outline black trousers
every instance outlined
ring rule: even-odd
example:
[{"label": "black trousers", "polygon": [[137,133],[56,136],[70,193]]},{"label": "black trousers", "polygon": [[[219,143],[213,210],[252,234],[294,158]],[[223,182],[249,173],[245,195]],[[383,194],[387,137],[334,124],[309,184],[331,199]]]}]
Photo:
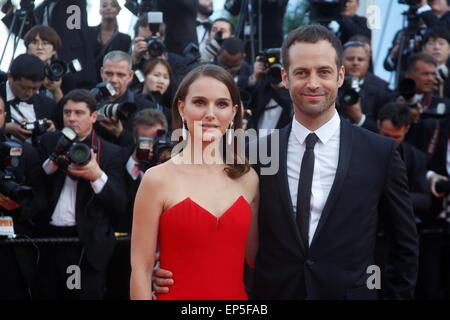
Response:
[{"label": "black trousers", "polygon": [[[12,245],[0,245],[0,301],[11,300],[30,300],[31,296],[28,283],[19,266],[19,262]],[[32,268],[36,266],[28,266]]]},{"label": "black trousers", "polygon": [[[98,300],[103,299],[105,284],[105,271],[100,271],[93,268],[89,263],[86,258],[83,247],[78,243],[54,243],[43,245],[41,249],[41,255],[38,267],[36,286],[33,292],[33,299],[54,300]],[[54,237],[77,237],[76,227],[49,227],[45,236]],[[73,288],[74,278],[76,272],[73,268],[79,268],[80,283],[80,287]]]}]

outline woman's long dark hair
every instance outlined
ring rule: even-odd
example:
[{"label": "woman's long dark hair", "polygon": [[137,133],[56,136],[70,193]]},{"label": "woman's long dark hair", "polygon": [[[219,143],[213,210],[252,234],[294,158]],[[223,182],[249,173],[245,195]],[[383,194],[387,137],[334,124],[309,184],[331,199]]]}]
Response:
[{"label": "woman's long dark hair", "polygon": [[[173,130],[182,128],[183,124],[178,108],[178,102],[185,100],[189,89],[192,83],[198,79],[204,77],[211,77],[223,83],[229,90],[233,106],[237,105],[238,109],[233,120],[235,130],[242,128],[242,123],[243,117],[241,100],[239,90],[230,74],[224,68],[211,64],[205,64],[198,67],[189,72],[180,84],[174,98],[172,106],[172,128]],[[222,157],[226,163],[225,171],[230,178],[235,179],[247,173],[250,169],[250,165],[247,159],[238,157],[237,145],[238,145],[236,136],[233,136],[234,141],[233,146],[233,163],[229,164],[226,156],[229,151],[226,143],[223,143]],[[225,140],[225,134],[221,139]]]}]

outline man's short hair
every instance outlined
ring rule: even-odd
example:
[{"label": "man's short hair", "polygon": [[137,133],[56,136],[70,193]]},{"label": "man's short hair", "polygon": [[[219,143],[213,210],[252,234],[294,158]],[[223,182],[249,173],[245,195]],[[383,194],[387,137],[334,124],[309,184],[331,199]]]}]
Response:
[{"label": "man's short hair", "polygon": [[36,82],[45,80],[45,63],[36,56],[29,54],[21,54],[15,58],[11,64],[9,73],[14,80],[19,80],[22,78]]},{"label": "man's short hair", "polygon": [[43,40],[47,41],[52,44],[53,48],[55,51],[59,49],[61,47],[62,43],[61,39],[57,33],[52,27],[48,26],[41,25],[37,25],[33,27],[25,34],[24,39],[24,43],[27,48],[31,42],[33,42],[38,35]]},{"label": "man's short hair", "polygon": [[245,47],[244,42],[240,39],[235,37],[232,37],[225,39],[222,44],[220,52],[221,52],[225,51],[231,55],[235,55],[239,53],[245,53]]},{"label": "man's short hair", "polygon": [[389,120],[392,122],[393,126],[397,128],[408,127],[412,124],[412,118],[410,108],[407,104],[394,102],[390,102],[385,105],[380,111],[378,115],[378,120],[380,123],[385,120]]},{"label": "man's short hair", "polygon": [[135,114],[133,121],[133,135],[136,135],[137,129],[140,127],[151,127],[155,125],[159,124],[167,131],[168,127],[167,120],[164,114],[158,110],[154,109],[148,108],[140,111]]},{"label": "man's short hair", "polygon": [[235,29],[233,23],[229,20],[225,18],[221,17],[222,18],[218,18],[213,21],[211,25],[215,25],[213,24],[220,21],[223,22],[228,23],[230,27],[230,31],[231,35],[234,35]]},{"label": "man's short hair", "polygon": [[435,58],[431,55],[427,53],[423,52],[417,52],[419,53],[415,53],[410,56],[409,57],[407,63],[407,72],[415,72],[416,70],[416,65],[418,61],[421,61],[427,64],[428,64],[432,65],[436,67],[437,66],[437,62]]},{"label": "man's short hair", "polygon": [[104,56],[103,61],[103,66],[105,66],[106,61],[118,62],[125,61],[126,61],[130,70],[132,69],[132,60],[131,56],[127,53],[119,50],[113,50],[115,51],[111,51]]},{"label": "man's short hair", "polygon": [[343,64],[343,50],[342,45],[340,41],[335,34],[322,25],[316,24],[310,24],[312,25],[302,26],[290,32],[287,37],[283,43],[282,48],[282,63],[285,70],[288,71],[290,62],[289,59],[289,50],[295,43],[302,42],[314,44],[320,41],[324,40],[329,42],[336,52],[336,57],[335,59],[338,70]]},{"label": "man's short hair", "polygon": [[76,89],[69,92],[65,95],[61,101],[61,105],[64,107],[65,105],[69,100],[75,102],[82,102],[86,103],[86,104],[89,109],[91,113],[96,111],[97,107],[97,104],[95,99],[88,90],[84,89]]},{"label": "man's short hair", "polygon": [[424,40],[425,45],[430,39],[434,39],[441,38],[446,40],[449,45],[450,43],[450,33],[448,30],[441,28],[438,28],[434,29],[429,29],[425,35]]}]

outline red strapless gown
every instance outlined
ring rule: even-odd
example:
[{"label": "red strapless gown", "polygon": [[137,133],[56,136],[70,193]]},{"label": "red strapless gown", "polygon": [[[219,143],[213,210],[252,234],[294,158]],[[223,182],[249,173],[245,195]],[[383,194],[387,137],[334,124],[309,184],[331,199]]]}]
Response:
[{"label": "red strapless gown", "polygon": [[169,293],[156,295],[158,300],[172,299],[193,300],[199,299],[204,300],[212,299],[217,300],[243,300],[248,298],[244,288],[243,278],[246,244],[251,221],[251,207],[242,195],[218,218],[189,198],[178,203],[161,214],[159,230],[160,267],[169,270],[173,273],[174,284],[169,288]]}]

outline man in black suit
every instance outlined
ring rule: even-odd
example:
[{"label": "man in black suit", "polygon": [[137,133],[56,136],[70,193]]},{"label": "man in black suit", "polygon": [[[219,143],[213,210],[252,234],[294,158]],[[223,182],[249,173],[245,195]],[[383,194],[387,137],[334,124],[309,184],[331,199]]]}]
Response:
[{"label": "man in black suit", "polygon": [[132,119],[137,111],[148,108],[152,108],[150,101],[137,95],[128,88],[133,78],[134,73],[132,69],[132,60],[130,55],[121,51],[112,51],[105,55],[101,71],[101,75],[104,82],[108,82],[115,88],[116,95],[109,97],[109,102],[116,103],[131,103],[136,106],[136,110],[130,114],[126,120],[114,119],[109,118],[100,120],[96,129],[101,137],[109,142],[122,146],[132,145]]},{"label": "man in black suit", "polygon": [[[36,218],[44,212],[46,208],[46,193],[45,186],[43,182],[43,173],[37,152],[30,144],[17,142],[22,147],[22,154],[17,165],[12,168],[7,168],[1,164],[1,170],[4,174],[6,169],[10,172],[14,172],[14,182],[23,186],[27,186],[32,188],[31,192],[33,196],[31,200],[17,198],[13,197],[16,203],[20,205],[18,208],[10,207],[8,203],[3,197],[5,191],[2,192],[2,199],[0,202],[0,211],[4,217],[11,217],[13,221],[14,231],[17,239],[31,237],[33,233],[36,220]],[[39,252],[36,247],[13,244],[7,245],[0,245],[0,272],[3,276],[0,279],[0,300],[27,300],[31,299],[30,290],[34,282]],[[4,135],[4,128],[6,115],[4,103],[0,96],[0,143],[10,142]],[[8,182],[2,178],[1,185],[5,186]],[[6,158],[7,154],[3,151],[2,158]]]},{"label": "man in black suit", "polygon": [[21,141],[31,142],[35,136],[33,136],[33,132],[22,127],[21,124],[33,122],[37,120],[43,120],[47,123],[48,127],[47,131],[54,131],[57,120],[57,107],[54,101],[46,97],[41,96],[36,93],[42,85],[45,78],[45,64],[37,56],[26,54],[21,54],[13,60],[8,75],[8,79],[6,83],[0,85],[0,95],[6,103],[6,109],[7,114],[6,119],[5,134],[10,135]]},{"label": "man in black suit", "polygon": [[[273,175],[269,175],[264,165],[258,165],[261,198],[259,218],[260,243],[255,265],[253,297],[257,299],[377,299],[377,292],[370,284],[370,268],[374,263],[374,250],[379,219],[383,216],[387,234],[392,235],[386,271],[387,283],[386,298],[412,298],[417,274],[418,243],[412,207],[408,192],[405,168],[396,149],[395,142],[354,126],[339,118],[335,109],[337,90],[343,84],[344,71],[340,41],[323,26],[311,25],[291,31],[283,46],[283,65],[282,78],[292,97],[295,116],[292,123],[279,132],[279,148],[272,150],[271,155],[279,155],[279,170]],[[259,141],[260,145],[276,139],[276,134]]]},{"label": "man in black suit", "polygon": [[[41,299],[99,299],[103,298],[105,271],[114,249],[115,242],[114,229],[125,210],[126,196],[124,177],[119,155],[120,149],[97,136],[92,128],[97,118],[96,103],[88,91],[79,89],[69,93],[62,99],[64,125],[74,130],[77,134],[76,141],[87,145],[91,151],[91,157],[86,164],[71,164],[65,169],[66,165],[60,161],[60,155],[51,156],[59,140],[62,136],[61,132],[50,133],[43,136],[40,145],[41,158],[45,161],[42,166],[47,176],[47,181],[50,197],[47,215],[41,217],[41,235],[48,237],[80,237],[80,245],[62,245],[50,246],[41,250],[38,283],[36,289],[36,298]],[[81,273],[80,287],[71,290],[66,283],[68,279],[67,268],[72,265],[79,266]]]},{"label": "man in black suit", "polygon": [[[120,156],[121,156],[122,167],[126,170],[125,177],[127,189],[127,203],[126,214],[121,216],[121,218],[117,225],[116,231],[125,234],[131,234],[134,201],[143,175],[150,165],[157,164],[150,158],[146,159],[148,164],[142,162],[142,157],[146,155],[151,157],[155,155],[152,152],[146,153],[147,147],[151,150],[154,142],[161,132],[160,130],[166,132],[168,127],[166,118],[162,112],[154,109],[146,109],[138,112],[135,117],[133,123],[133,136],[136,143],[132,146],[122,148]],[[107,286],[106,299],[120,299],[127,300],[129,297],[129,286],[131,273],[130,256],[130,242],[117,244],[107,272]],[[142,139],[139,142],[141,145],[138,152],[138,139]]]},{"label": "man in black suit", "polygon": [[343,86],[339,92],[341,97],[345,90],[352,88],[358,91],[360,98],[360,103],[350,106],[342,105],[340,110],[346,116],[355,124],[376,132],[377,130],[376,120],[379,109],[391,99],[394,99],[393,94],[389,88],[387,82],[368,71],[370,63],[370,51],[367,47],[366,43],[359,41],[348,41],[344,46],[344,65],[347,75],[346,80],[347,84]]},{"label": "man in black suit", "polygon": [[[413,297],[417,271],[418,242],[411,201],[409,197],[405,167],[400,158],[395,142],[341,120],[335,109],[337,91],[344,79],[342,48],[338,38],[326,28],[318,25],[311,25],[291,31],[283,45],[283,63],[282,78],[292,97],[295,115],[292,123],[278,132],[259,140],[258,146],[265,145],[272,161],[266,165],[258,164],[256,168],[260,176],[259,247],[256,257],[252,297],[258,299],[377,299],[379,286],[372,276],[381,277],[380,270],[373,272],[377,228],[380,217],[385,217],[384,224],[391,240],[386,271],[387,286],[385,290],[387,298],[409,299]],[[169,285],[165,270],[158,270],[155,289],[159,292],[166,290],[159,287]],[[250,155],[255,152],[255,145],[250,145]]]},{"label": "man in black suit", "polygon": [[343,11],[341,17],[336,21],[339,25],[338,35],[340,39],[343,44],[347,42],[353,36],[358,34],[363,35],[370,39],[371,39],[371,30],[367,26],[367,18],[360,16],[356,14],[359,7],[359,0],[345,0]]},{"label": "man in black suit", "polygon": [[439,28],[450,29],[450,0],[421,0],[417,7],[417,12],[428,28],[433,28],[431,29]]}]

